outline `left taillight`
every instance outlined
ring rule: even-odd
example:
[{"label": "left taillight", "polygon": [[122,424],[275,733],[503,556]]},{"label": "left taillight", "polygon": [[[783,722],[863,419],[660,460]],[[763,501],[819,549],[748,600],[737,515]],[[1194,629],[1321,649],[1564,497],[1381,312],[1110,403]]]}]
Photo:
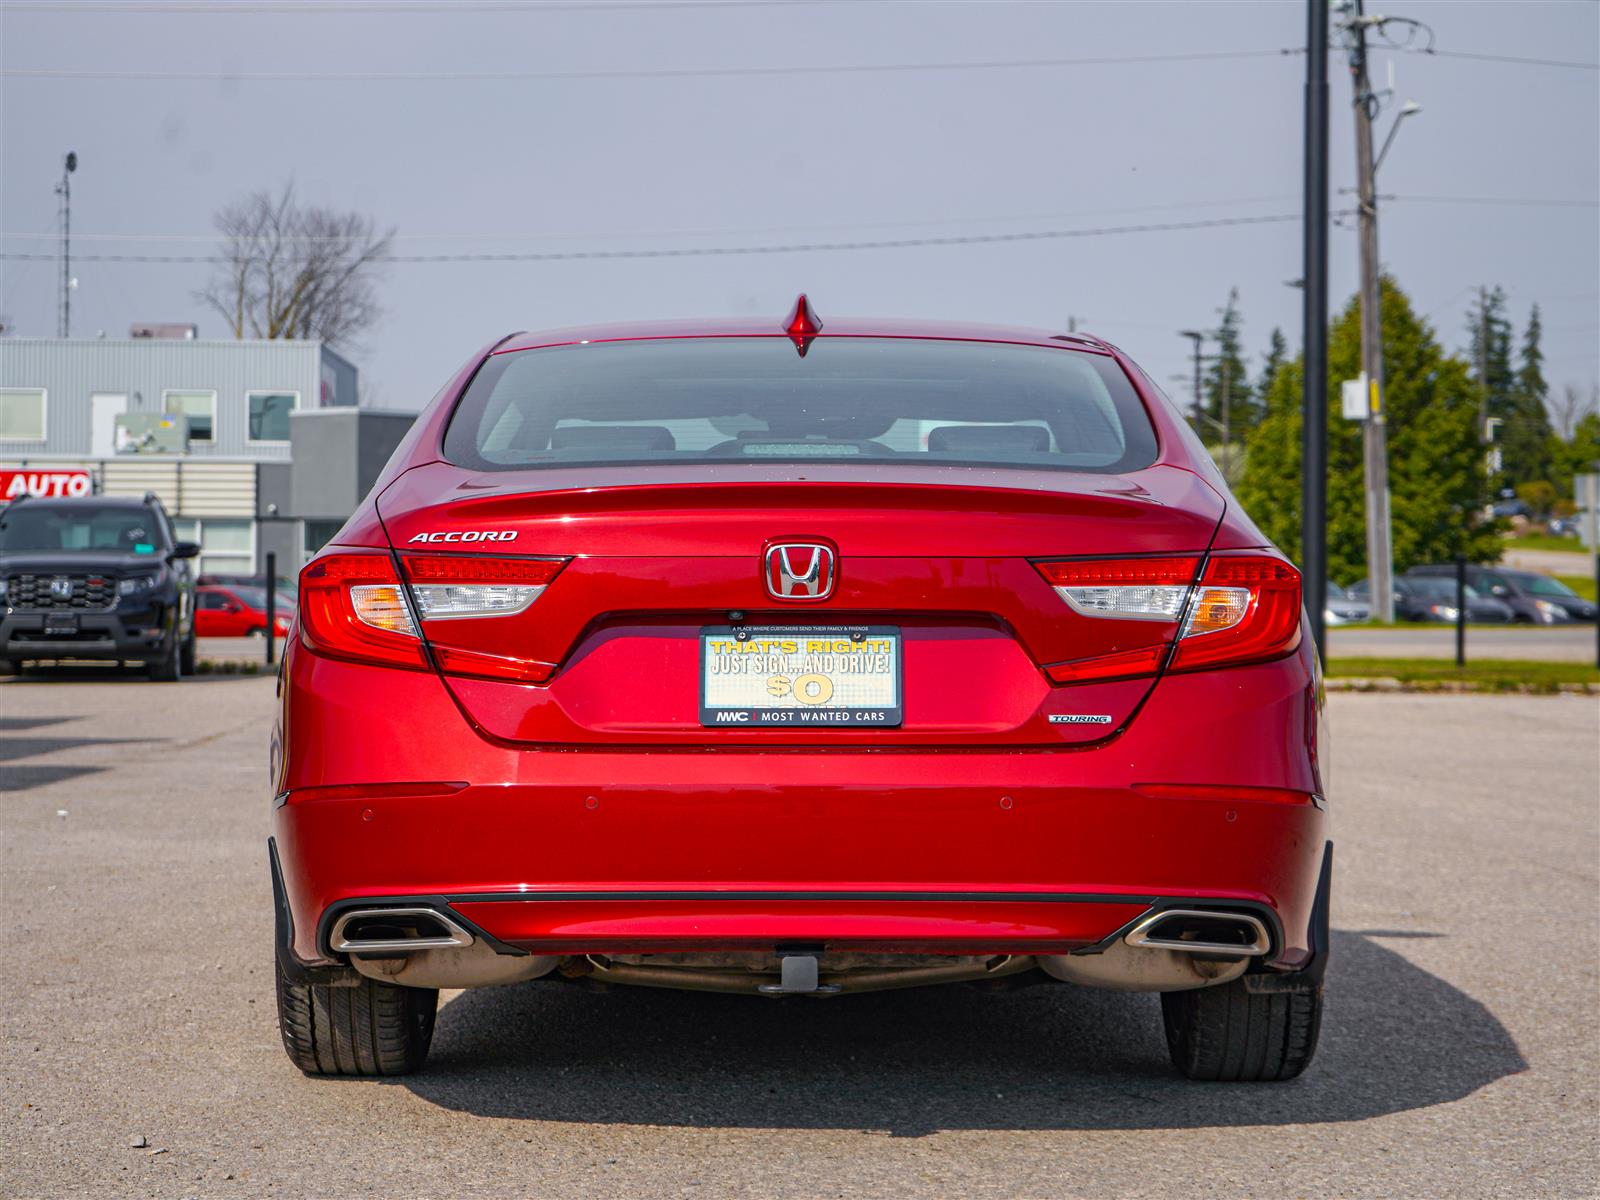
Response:
[{"label": "left taillight", "polygon": [[1299,646],[1301,593],[1299,572],[1281,558],[1253,551],[1213,553],[1202,568],[1200,556],[1039,561],[1035,566],[1074,612],[1090,618],[1168,623],[1172,636],[1156,644],[1045,667],[1051,681],[1061,684],[1144,677],[1158,673],[1171,650],[1168,670],[1187,671],[1267,660],[1290,653]]},{"label": "left taillight", "polygon": [[511,617],[525,613],[564,565],[565,559],[506,558],[466,555],[403,555],[400,559],[404,580],[396,570],[394,557],[384,551],[330,553],[313,561],[300,574],[300,611],[303,637],[311,649],[331,657],[419,669],[430,668],[423,633],[442,671],[453,673],[534,681],[549,674],[549,665],[498,652],[490,653],[457,643],[479,640],[454,635],[449,623]]}]

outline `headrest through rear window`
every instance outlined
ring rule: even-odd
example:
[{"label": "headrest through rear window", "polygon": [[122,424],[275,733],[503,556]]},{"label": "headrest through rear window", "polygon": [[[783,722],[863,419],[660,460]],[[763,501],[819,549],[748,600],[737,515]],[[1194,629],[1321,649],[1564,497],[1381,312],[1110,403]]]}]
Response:
[{"label": "headrest through rear window", "polygon": [[928,448],[930,452],[937,452],[985,455],[1000,453],[1048,453],[1050,449],[1050,433],[1045,427],[1033,425],[953,425],[934,428],[928,435]]},{"label": "headrest through rear window", "polygon": [[670,429],[664,426],[619,425],[615,426],[573,426],[555,429],[551,437],[550,447],[557,450],[672,451],[676,448],[675,439]]}]

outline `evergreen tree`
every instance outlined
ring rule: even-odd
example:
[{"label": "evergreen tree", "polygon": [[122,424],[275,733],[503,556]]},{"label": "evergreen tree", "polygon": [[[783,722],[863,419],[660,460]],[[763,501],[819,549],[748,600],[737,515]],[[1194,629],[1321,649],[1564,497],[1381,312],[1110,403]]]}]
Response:
[{"label": "evergreen tree", "polygon": [[1216,333],[1216,352],[1202,379],[1202,411],[1211,419],[1200,432],[1207,442],[1220,439],[1225,399],[1228,407],[1228,424],[1236,444],[1255,422],[1255,408],[1242,351],[1242,319],[1238,307],[1238,291],[1236,287],[1231,290]]},{"label": "evergreen tree", "polygon": [[1542,327],[1539,310],[1536,303],[1532,309],[1521,352],[1521,362],[1515,376],[1499,435],[1503,486],[1517,487],[1536,482],[1549,480],[1551,469],[1550,441],[1552,430],[1547,408],[1548,387],[1542,373]]},{"label": "evergreen tree", "polygon": [[[1406,295],[1386,276],[1381,283],[1394,564],[1398,572],[1418,563],[1446,561],[1460,551],[1473,561],[1490,562],[1498,558],[1501,541],[1494,523],[1475,520],[1490,494],[1476,428],[1479,394],[1466,363],[1445,354],[1428,325],[1414,313]],[[1300,420],[1303,361],[1298,358],[1276,370],[1265,416],[1252,435],[1242,479],[1236,491],[1242,504],[1268,536],[1297,561],[1300,556]],[[1330,576],[1346,584],[1366,575],[1361,423],[1343,419],[1336,401],[1328,409],[1328,556]],[[1360,362],[1359,305],[1353,299],[1331,327],[1329,350],[1330,395],[1338,396],[1338,381],[1358,377]]]},{"label": "evergreen tree", "polygon": [[1479,301],[1469,314],[1468,325],[1469,360],[1474,379],[1487,393],[1486,411],[1489,417],[1504,420],[1510,410],[1516,382],[1512,361],[1512,327],[1506,312],[1506,296],[1499,286],[1479,293]]},{"label": "evergreen tree", "polygon": [[1270,337],[1268,351],[1264,357],[1262,371],[1255,388],[1255,406],[1258,413],[1264,416],[1267,406],[1267,401],[1275,382],[1277,376],[1285,364],[1288,351],[1285,337],[1280,328],[1274,328]]}]

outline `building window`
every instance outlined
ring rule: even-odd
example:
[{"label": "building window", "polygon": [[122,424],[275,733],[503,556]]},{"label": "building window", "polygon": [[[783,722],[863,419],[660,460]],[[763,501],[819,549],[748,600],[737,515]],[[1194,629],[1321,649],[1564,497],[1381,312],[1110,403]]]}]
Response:
[{"label": "building window", "polygon": [[248,576],[256,573],[253,522],[247,519],[176,518],[173,522],[177,538],[197,542],[201,548],[197,569],[199,575],[229,575]]},{"label": "building window", "polygon": [[41,442],[45,441],[46,417],[46,392],[42,389],[0,389],[0,440]]},{"label": "building window", "polygon": [[175,391],[164,391],[163,410],[170,414],[180,414],[188,417],[190,442],[214,442],[216,399],[216,391]]},{"label": "building window", "polygon": [[337,534],[344,524],[342,520],[324,520],[308,519],[303,522],[303,549],[308,557],[321,550]]},{"label": "building window", "polygon": [[281,392],[254,391],[247,393],[248,411],[248,440],[252,442],[288,442],[290,438],[289,427],[289,416],[298,406],[299,396],[298,392]]}]

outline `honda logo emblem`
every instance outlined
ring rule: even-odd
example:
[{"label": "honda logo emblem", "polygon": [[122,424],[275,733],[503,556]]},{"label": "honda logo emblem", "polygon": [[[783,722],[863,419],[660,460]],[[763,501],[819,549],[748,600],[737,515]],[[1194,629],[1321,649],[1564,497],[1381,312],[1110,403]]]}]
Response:
[{"label": "honda logo emblem", "polygon": [[767,589],[774,598],[796,600],[825,600],[833,590],[836,572],[836,557],[832,546],[814,543],[794,543],[769,546],[765,554],[765,578]]}]

